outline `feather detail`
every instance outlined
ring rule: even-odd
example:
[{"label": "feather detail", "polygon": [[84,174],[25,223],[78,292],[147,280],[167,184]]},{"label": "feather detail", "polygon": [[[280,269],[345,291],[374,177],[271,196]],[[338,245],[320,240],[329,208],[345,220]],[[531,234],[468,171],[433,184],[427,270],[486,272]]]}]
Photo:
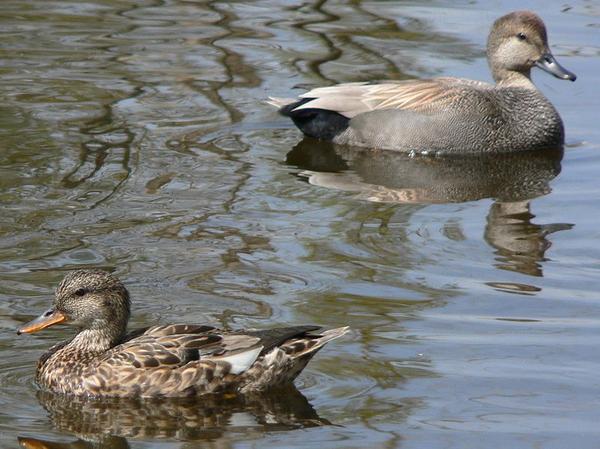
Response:
[{"label": "feather detail", "polygon": [[317,88],[300,95],[301,98],[310,100],[293,109],[295,111],[306,109],[322,109],[336,112],[348,118],[352,118],[359,114],[371,111],[385,109],[400,109],[418,111],[437,108],[455,101],[463,95],[465,90],[476,88],[478,89],[493,88],[493,86],[482,82],[453,78],[437,78],[428,80],[407,80],[377,84],[367,83],[349,83]]},{"label": "feather detail", "polygon": [[65,344],[56,345],[41,360],[37,379],[42,386],[56,392],[82,394],[93,396],[143,397],[162,396],[187,396],[226,391],[252,392],[289,382],[298,374],[308,361],[324,344],[346,333],[347,327],[313,334],[319,328],[315,326],[302,326],[256,331],[225,332],[210,326],[199,326],[179,324],[165,326],[155,326],[144,331],[131,333],[136,336],[102,354],[94,355],[83,354]]},{"label": "feather detail", "polygon": [[225,362],[230,363],[231,367],[229,371],[230,373],[238,375],[248,370],[256,360],[263,348],[264,347],[260,346],[259,347],[241,352],[227,355],[219,357],[213,357],[213,359],[221,362]]},{"label": "feather detail", "polygon": [[281,108],[297,101],[296,99],[290,98],[288,98],[268,97],[268,99],[264,102],[270,105],[274,106],[278,108]]}]

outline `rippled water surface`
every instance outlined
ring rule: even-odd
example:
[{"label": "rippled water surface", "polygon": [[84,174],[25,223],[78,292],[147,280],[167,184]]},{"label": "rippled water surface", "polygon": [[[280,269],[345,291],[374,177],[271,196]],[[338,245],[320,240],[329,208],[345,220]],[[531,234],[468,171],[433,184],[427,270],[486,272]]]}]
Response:
[{"label": "rippled water surface", "polygon": [[[385,448],[594,448],[600,439],[600,243],[599,218],[600,6],[594,1],[543,2],[349,1],[29,1],[3,0],[0,5],[0,200],[0,446],[136,448],[246,447]],[[44,348],[71,334],[67,328],[17,338],[14,328],[46,308],[54,287],[68,269],[93,266],[114,269],[134,295],[134,326],[177,321],[209,322],[233,328],[315,323],[328,327],[352,325],[353,335],[327,345],[296,382],[300,391],[239,402],[191,404],[186,401],[81,403],[44,395],[33,386],[35,363]],[[525,7],[538,11],[547,23],[553,53],[580,78],[571,84],[536,71],[534,80],[562,114],[567,133],[565,153],[448,160],[351,151],[304,140],[294,126],[263,102],[267,96],[294,96],[306,88],[340,82],[454,75],[490,80],[483,52],[490,22],[508,10]]]}]

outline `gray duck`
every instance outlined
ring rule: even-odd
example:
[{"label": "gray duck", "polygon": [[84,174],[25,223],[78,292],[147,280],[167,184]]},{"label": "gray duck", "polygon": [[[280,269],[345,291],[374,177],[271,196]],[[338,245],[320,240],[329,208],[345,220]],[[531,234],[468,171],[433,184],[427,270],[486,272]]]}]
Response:
[{"label": "gray duck", "polygon": [[17,333],[32,333],[60,323],[68,323],[79,329],[73,338],[55,345],[41,357],[37,365],[36,380],[41,387],[52,392],[88,396],[123,397],[189,397],[212,393],[254,393],[292,382],[316,353],[328,342],[345,334],[347,327],[317,332],[319,326],[295,326],[267,330],[225,331],[206,325],[182,324],[159,325],[126,333],[127,325],[130,315],[130,300],[128,291],[118,278],[106,272],[97,270],[78,270],[67,274],[56,289],[53,306],[39,317],[19,328]]},{"label": "gray duck", "polygon": [[305,135],[339,144],[371,148],[423,153],[466,153],[509,152],[561,147],[565,141],[562,119],[552,104],[535,86],[531,79],[531,69],[537,67],[561,79],[575,81],[576,76],[561,66],[550,52],[545,25],[537,15],[529,11],[516,11],[501,17],[494,22],[487,43],[487,59],[496,84],[459,78],[443,77],[433,79],[348,83],[314,89],[301,95],[298,99],[270,98],[268,102],[279,108],[280,113],[291,118],[295,124]]}]

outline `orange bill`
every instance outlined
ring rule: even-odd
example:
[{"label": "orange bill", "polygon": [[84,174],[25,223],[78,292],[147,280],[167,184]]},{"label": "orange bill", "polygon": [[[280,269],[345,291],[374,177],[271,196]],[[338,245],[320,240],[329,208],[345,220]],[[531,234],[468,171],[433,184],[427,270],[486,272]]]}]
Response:
[{"label": "orange bill", "polygon": [[28,333],[33,333],[41,330],[53,325],[66,321],[67,317],[61,312],[54,309],[50,309],[42,314],[42,315],[18,328],[17,334]]}]

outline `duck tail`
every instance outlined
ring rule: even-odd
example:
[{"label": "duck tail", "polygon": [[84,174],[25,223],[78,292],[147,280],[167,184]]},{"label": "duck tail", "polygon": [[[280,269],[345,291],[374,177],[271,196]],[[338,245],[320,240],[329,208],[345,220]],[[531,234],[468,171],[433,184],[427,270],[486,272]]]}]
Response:
[{"label": "duck tail", "polygon": [[345,327],[336,328],[327,330],[321,333],[321,337],[318,340],[318,347],[322,347],[329,342],[340,337],[341,337],[349,332],[349,326],[343,326]]},{"label": "duck tail", "polygon": [[306,366],[316,353],[329,342],[344,335],[349,331],[349,327],[342,327],[324,331],[318,335],[307,335],[303,338],[287,342],[280,348],[285,351],[292,362],[292,368],[285,374],[289,380],[295,379]]},{"label": "duck tail", "polygon": [[311,358],[325,345],[331,341],[344,335],[349,331],[349,326],[326,330],[318,335],[313,335],[309,334],[304,337],[286,342],[282,347],[292,359],[298,359],[306,357]]},{"label": "duck tail", "polygon": [[280,386],[293,381],[301,372],[316,353],[327,343],[346,334],[350,328],[344,327],[327,330],[323,332],[314,332],[319,327],[305,326],[308,330],[282,342],[266,353],[251,375],[247,379],[245,384],[240,391],[244,392],[258,391]]},{"label": "duck tail", "polygon": [[273,106],[279,109],[281,109],[290,104],[298,102],[298,100],[297,99],[285,98],[273,97],[269,97],[265,102],[268,104]]}]

